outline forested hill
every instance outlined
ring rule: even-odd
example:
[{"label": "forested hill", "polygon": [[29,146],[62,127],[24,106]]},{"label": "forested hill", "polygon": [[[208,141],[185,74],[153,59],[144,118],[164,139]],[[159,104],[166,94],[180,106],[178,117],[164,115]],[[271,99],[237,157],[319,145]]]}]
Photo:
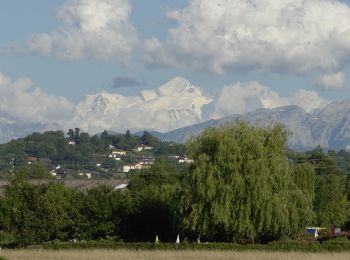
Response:
[{"label": "forested hill", "polygon": [[171,142],[163,142],[153,136],[146,131],[140,136],[133,135],[128,131],[124,134],[110,134],[105,131],[101,134],[92,136],[77,129],[71,129],[66,133],[59,131],[50,131],[43,133],[34,133],[24,138],[13,140],[5,144],[0,144],[0,171],[4,173],[27,165],[34,161],[38,164],[40,164],[51,170],[57,170],[58,173],[64,169],[65,173],[75,171],[91,171],[101,177],[111,177],[118,172],[122,172],[123,165],[131,165],[148,160],[150,164],[158,157],[162,155],[164,156],[175,155],[179,158],[184,156],[186,151],[184,145]]}]

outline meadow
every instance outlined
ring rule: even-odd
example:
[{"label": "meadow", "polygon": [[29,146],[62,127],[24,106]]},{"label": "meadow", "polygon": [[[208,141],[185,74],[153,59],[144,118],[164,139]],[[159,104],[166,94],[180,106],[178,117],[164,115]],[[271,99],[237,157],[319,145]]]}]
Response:
[{"label": "meadow", "polygon": [[0,255],[6,258],[4,259],[11,260],[61,260],[65,259],[74,260],[105,260],[116,259],[131,260],[135,259],[146,260],[162,260],[160,259],[179,260],[181,259],[186,260],[200,259],[207,260],[217,259],[222,260],[228,259],[233,260],[297,260],[301,259],[314,260],[326,260],[330,259],[335,260],[346,260],[350,259],[350,253],[305,253],[291,252],[287,253],[279,252],[264,252],[260,251],[248,252],[222,251],[164,251],[120,250],[64,250],[60,251],[48,250],[3,250]]}]

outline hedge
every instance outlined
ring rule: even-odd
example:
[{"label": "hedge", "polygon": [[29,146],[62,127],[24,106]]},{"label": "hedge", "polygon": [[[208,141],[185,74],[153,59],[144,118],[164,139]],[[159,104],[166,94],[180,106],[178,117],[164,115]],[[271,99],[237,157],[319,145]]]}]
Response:
[{"label": "hedge", "polygon": [[43,249],[52,249],[56,250],[71,249],[119,249],[142,250],[217,250],[252,251],[256,250],[263,251],[293,251],[310,252],[331,251],[335,252],[344,251],[350,251],[350,241],[338,241],[335,240],[331,241],[326,241],[322,243],[318,242],[296,241],[277,241],[266,244],[255,244],[243,245],[231,243],[182,243],[178,244],[166,243],[118,243],[110,241],[100,241],[70,242],[60,242],[56,241],[43,244]]}]

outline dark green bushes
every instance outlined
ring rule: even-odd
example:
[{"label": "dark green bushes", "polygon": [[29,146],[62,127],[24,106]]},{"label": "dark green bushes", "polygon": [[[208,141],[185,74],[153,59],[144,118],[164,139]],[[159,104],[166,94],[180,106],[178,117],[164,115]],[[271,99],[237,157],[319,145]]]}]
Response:
[{"label": "dark green bushes", "polygon": [[291,252],[295,251],[300,252],[333,252],[350,251],[350,241],[329,241],[321,243],[319,242],[291,241],[281,242],[282,241],[273,242],[264,245],[262,244],[252,244],[244,245],[232,243],[179,243],[181,244],[170,243],[117,243],[109,241],[90,241],[73,243],[73,242],[56,242],[45,243],[43,247],[46,249],[62,250],[67,249],[120,249],[143,250],[223,250],[246,251],[252,251],[256,250],[263,251],[274,251]]}]

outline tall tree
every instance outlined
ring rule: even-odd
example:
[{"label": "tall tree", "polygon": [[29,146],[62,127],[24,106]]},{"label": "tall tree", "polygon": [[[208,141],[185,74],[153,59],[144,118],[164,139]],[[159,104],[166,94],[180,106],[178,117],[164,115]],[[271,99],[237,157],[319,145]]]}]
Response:
[{"label": "tall tree", "polygon": [[315,193],[314,207],[317,217],[317,224],[321,226],[329,227],[333,225],[338,226],[342,226],[346,221],[348,217],[348,208],[347,194],[345,189],[346,181],[346,176],[344,176],[334,160],[323,153],[322,149],[318,148],[313,151],[312,155],[309,159],[315,166],[316,170]]},{"label": "tall tree", "polygon": [[185,231],[211,239],[227,241],[246,241],[253,242],[277,238],[283,234],[291,236],[313,221],[312,201],[304,198],[309,189],[300,189],[295,182],[294,170],[287,158],[285,153],[287,134],[283,127],[277,125],[266,128],[252,127],[242,122],[238,122],[234,125],[229,125],[216,129],[207,129],[203,134],[189,142],[189,150],[195,162],[190,170],[187,181],[188,186],[184,188],[180,195],[181,199],[179,210]]}]

